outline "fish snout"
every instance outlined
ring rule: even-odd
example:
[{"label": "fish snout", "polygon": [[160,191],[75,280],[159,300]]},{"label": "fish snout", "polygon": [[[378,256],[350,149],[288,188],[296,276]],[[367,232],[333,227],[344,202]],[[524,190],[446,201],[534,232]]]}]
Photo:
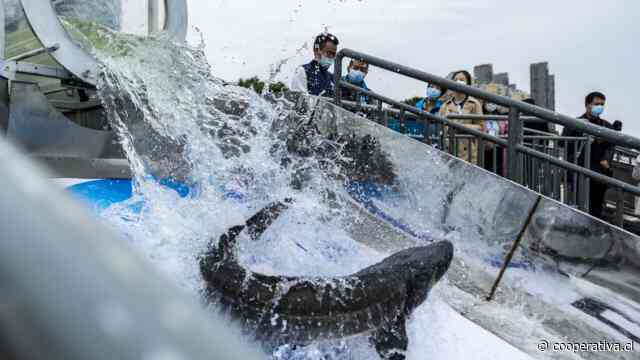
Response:
[{"label": "fish snout", "polygon": [[448,241],[442,241],[432,245],[435,247],[434,251],[437,255],[433,257],[435,261],[433,265],[435,269],[435,272],[433,276],[434,281],[438,281],[442,278],[449,268],[453,258],[454,254],[454,247],[452,243]]},{"label": "fish snout", "polygon": [[413,281],[419,286],[429,288],[443,277],[449,268],[454,254],[454,246],[448,241],[441,241],[418,249],[416,258],[417,262],[414,262],[413,277]]}]

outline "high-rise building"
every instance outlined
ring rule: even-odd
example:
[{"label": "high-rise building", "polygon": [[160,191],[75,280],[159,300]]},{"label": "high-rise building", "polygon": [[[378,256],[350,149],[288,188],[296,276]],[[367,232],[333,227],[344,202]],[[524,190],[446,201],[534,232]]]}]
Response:
[{"label": "high-rise building", "polygon": [[494,83],[506,86],[509,86],[509,74],[507,73],[499,73],[494,75],[493,80]]},{"label": "high-rise building", "polygon": [[539,63],[531,64],[530,70],[531,90],[531,97],[535,100],[537,105],[555,111],[555,76],[550,74],[547,61]]},{"label": "high-rise building", "polygon": [[484,84],[490,84],[493,80],[493,64],[484,64],[480,65],[474,67],[474,76],[476,83],[481,85]]}]

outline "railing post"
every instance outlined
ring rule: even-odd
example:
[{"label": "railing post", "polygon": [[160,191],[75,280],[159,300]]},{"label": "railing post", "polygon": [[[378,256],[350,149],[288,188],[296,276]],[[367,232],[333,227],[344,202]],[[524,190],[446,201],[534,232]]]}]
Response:
[{"label": "railing post", "polygon": [[6,134],[9,124],[9,97],[8,80],[0,75],[0,135]]},{"label": "railing post", "polygon": [[508,169],[507,174],[509,179],[518,183],[522,183],[522,163],[519,158],[520,158],[516,147],[522,144],[523,130],[523,125],[520,116],[519,110],[515,107],[510,107],[509,118],[508,149],[507,165]]},{"label": "railing post", "polygon": [[[482,168],[485,168],[486,161],[485,160],[485,144],[484,140],[479,138],[477,141],[478,141],[477,152],[478,166]],[[471,153],[472,149],[470,149]]]},{"label": "railing post", "polygon": [[449,143],[448,152],[452,155],[457,157],[458,155],[457,148],[456,129],[454,128],[449,127],[448,129],[449,137]]},{"label": "railing post", "polygon": [[624,204],[624,197],[625,195],[623,190],[617,188],[616,193],[616,210],[615,225],[619,226],[620,228],[624,228],[624,217],[625,213]]},{"label": "railing post", "polygon": [[399,119],[400,133],[405,134],[407,134],[405,121],[406,121],[405,117],[405,113],[404,109],[401,109],[399,115]]},{"label": "railing post", "polygon": [[151,35],[160,31],[161,30],[159,21],[160,19],[160,4],[158,0],[147,0],[148,12],[148,34]]},{"label": "railing post", "polygon": [[334,67],[334,93],[335,103],[337,106],[341,106],[341,88],[340,84],[342,77],[342,64],[344,55],[339,51],[335,58]]},{"label": "railing post", "polygon": [[378,122],[379,124],[384,126],[387,127],[387,118],[386,113],[383,109],[383,105],[382,101],[378,100],[377,110],[378,118]]},{"label": "railing post", "polygon": [[[583,208],[585,212],[589,212],[590,206],[590,184],[591,180],[588,176],[581,175],[581,181],[583,185],[581,188],[581,195],[583,202]],[[586,169],[590,169],[591,161],[591,150],[593,139],[593,137],[589,135],[586,141],[584,151],[585,154],[583,167]]]}]

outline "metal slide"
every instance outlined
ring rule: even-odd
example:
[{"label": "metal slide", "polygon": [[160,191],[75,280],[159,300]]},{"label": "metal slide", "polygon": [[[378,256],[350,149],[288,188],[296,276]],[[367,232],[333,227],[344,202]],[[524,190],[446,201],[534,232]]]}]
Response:
[{"label": "metal slide", "polygon": [[80,178],[128,178],[130,174],[126,160],[114,134],[109,128],[95,90],[98,63],[65,28],[64,21],[88,21],[117,31],[143,35],[163,32],[182,42],[186,37],[188,18],[185,0],[152,0],[140,2],[126,2],[110,0],[83,1],[75,0],[7,0],[0,3],[0,58],[2,63],[0,77],[0,129],[8,138],[49,167],[56,176]]},{"label": "metal slide", "polygon": [[[399,182],[398,186],[390,190],[357,192],[351,201],[356,219],[351,227],[352,235],[369,246],[383,252],[391,252],[434,238],[444,237],[453,242],[457,249],[456,260],[447,276],[453,286],[446,287],[450,305],[464,315],[515,346],[537,357],[543,356],[535,346],[532,336],[561,339],[577,342],[608,340],[613,341],[637,341],[639,336],[640,310],[640,238],[634,235],[553,200],[543,197],[521,186],[340,108],[322,99],[312,99],[316,123],[325,135],[337,132],[374,136],[393,161]],[[508,267],[495,299],[486,301],[507,253],[524,227],[525,235]],[[496,318],[496,314],[505,311],[514,319],[543,319],[541,331],[533,333],[519,322]],[[536,291],[539,283],[553,283],[558,293],[572,293],[564,298],[551,293],[543,296]],[[585,359],[625,358],[623,354],[599,353],[595,354],[579,353]],[[597,319],[607,308],[611,314],[623,314],[607,319]],[[597,312],[585,304],[600,304]],[[627,359],[635,358],[638,353],[629,353]],[[526,222],[531,212],[531,222]]]},{"label": "metal slide", "polygon": [[[370,189],[373,184],[357,184],[349,202],[358,220],[347,224],[354,237],[382,252],[390,252],[435,238],[446,238],[456,244],[457,259],[448,276],[450,286],[445,288],[449,305],[503,339],[536,357],[541,357],[535,346],[538,339],[553,339],[576,342],[599,341],[621,342],[639,339],[640,308],[640,238],[538,194],[435,149],[355,115],[324,100],[312,98],[310,105],[316,109],[314,119],[325,135],[337,132],[374,136],[393,160],[400,184],[390,189]],[[99,118],[100,104],[95,102],[96,61],[70,38],[58,16],[81,18],[81,1],[6,0],[0,28],[7,29],[3,71],[0,83],[0,127],[6,130],[7,137],[47,164],[60,176],[86,178],[129,177],[128,168],[111,131],[83,124],[81,118],[88,115],[94,122]],[[184,39],[187,21],[185,0],[165,0],[160,8],[148,8],[153,15],[145,26],[146,31],[162,30],[179,39]],[[108,1],[119,6],[94,12],[101,24],[121,29],[127,22],[114,16],[122,2]],[[578,353],[585,359],[637,358],[637,353],[602,354]],[[493,302],[485,300],[506,261],[507,271]],[[77,257],[77,268],[92,268],[86,262],[99,255],[87,250],[86,254]],[[524,229],[524,237],[509,262],[504,259]],[[535,287],[540,283],[552,284],[554,290],[541,295]],[[541,327],[522,326],[522,321],[541,323]],[[495,315],[509,313],[509,319],[496,319]],[[547,354],[556,358],[565,358],[558,354]],[[7,172],[16,170],[5,165]],[[69,311],[61,304],[60,311]]]}]

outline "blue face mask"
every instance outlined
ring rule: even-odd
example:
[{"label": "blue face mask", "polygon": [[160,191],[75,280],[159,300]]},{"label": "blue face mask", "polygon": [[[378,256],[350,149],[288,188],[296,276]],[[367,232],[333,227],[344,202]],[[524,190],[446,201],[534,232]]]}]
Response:
[{"label": "blue face mask", "polygon": [[323,56],[322,56],[320,60],[319,61],[320,66],[324,69],[326,70],[330,68],[334,63],[334,59]]},{"label": "blue face mask", "polygon": [[438,99],[442,94],[441,90],[432,87],[428,87],[427,90],[427,98],[431,99],[432,100]]},{"label": "blue face mask", "polygon": [[354,83],[359,84],[363,82],[366,75],[364,72],[357,70],[350,70],[348,74],[348,78],[350,82]]},{"label": "blue face mask", "polygon": [[591,114],[595,117],[600,117],[604,112],[604,106],[602,105],[598,105],[596,106],[592,106],[591,110]]}]

